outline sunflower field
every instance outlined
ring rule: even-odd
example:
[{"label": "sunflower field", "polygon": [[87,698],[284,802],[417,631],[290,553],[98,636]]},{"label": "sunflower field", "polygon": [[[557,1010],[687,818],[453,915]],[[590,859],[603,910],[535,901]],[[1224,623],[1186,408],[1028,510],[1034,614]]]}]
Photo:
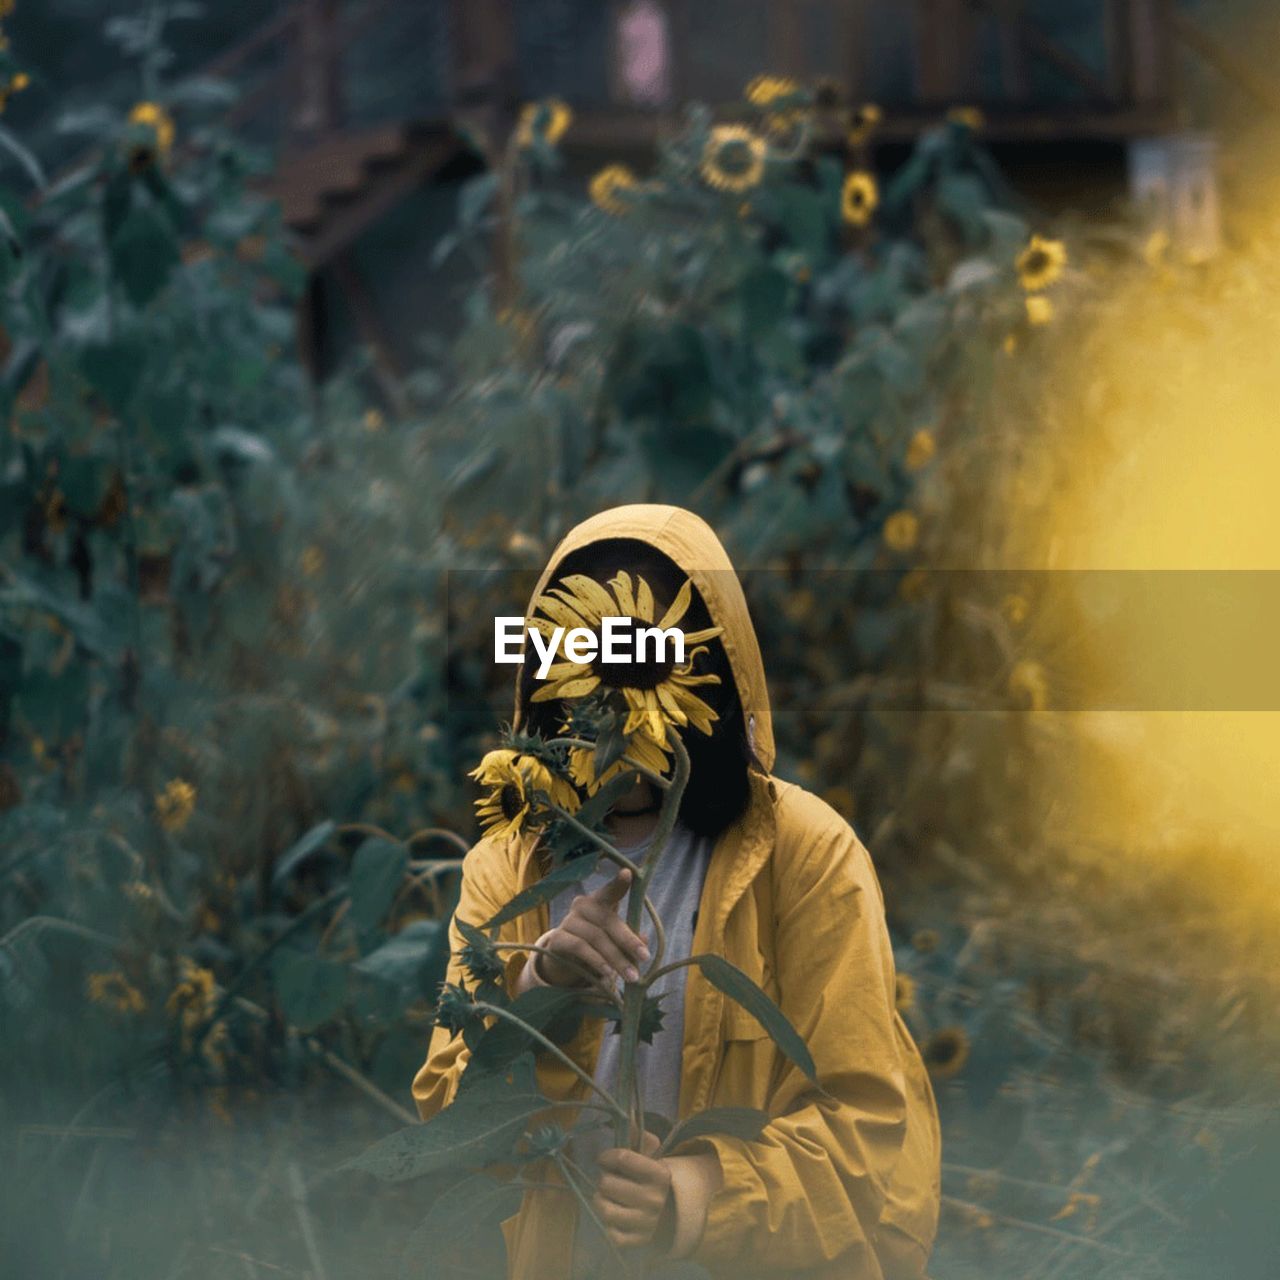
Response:
[{"label": "sunflower field", "polygon": [[[1138,298],[1173,314],[1184,341],[1254,266],[1186,263],[1140,221],[1046,225],[1010,189],[984,145],[980,112],[955,109],[890,173],[871,164],[879,108],[775,76],[759,76],[731,109],[692,106],[646,172],[617,159],[578,183],[561,156],[574,113],[558,100],[528,104],[496,167],[468,180],[435,261],[476,263],[449,337],[425,340],[400,413],[370,395],[361,358],[317,388],[298,363],[293,324],[305,273],[262,183],[270,162],[221,127],[208,86],[165,83],[145,56],[135,102],[76,114],[77,164],[51,171],[6,121],[0,204],[0,942],[1,1255],[23,1277],[439,1276],[419,1228],[450,1175],[389,1186],[339,1167],[414,1115],[408,1089],[433,1025],[461,856],[477,835],[472,771],[511,712],[510,670],[492,664],[492,617],[518,612],[559,534],[587,514],[626,501],[672,501],[707,517],[741,569],[769,674],[783,776],[804,783],[850,820],[877,862],[895,941],[899,1003],[932,1071],[943,1120],[943,1222],[931,1270],[939,1277],[1263,1277],[1280,1255],[1271,1202],[1279,1165],[1274,919],[1244,908],[1232,849],[1186,842],[1155,863],[1133,857],[1125,836],[1084,838],[1068,816],[1091,767],[1072,715],[1075,618],[1043,566],[1053,531],[1037,518],[1079,473],[1066,426],[1124,389],[1079,374],[1101,324]],[[3,48],[0,99],[51,92]]]}]

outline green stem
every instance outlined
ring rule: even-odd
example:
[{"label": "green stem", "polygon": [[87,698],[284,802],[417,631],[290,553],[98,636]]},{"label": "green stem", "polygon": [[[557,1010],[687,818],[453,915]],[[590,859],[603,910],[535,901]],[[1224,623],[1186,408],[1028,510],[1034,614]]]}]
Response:
[{"label": "green stem", "polygon": [[629,1123],[630,1117],[607,1090],[595,1082],[593,1078],[568,1056],[563,1050],[547,1037],[507,1010],[484,1002],[475,1002],[474,1007],[484,1013],[516,1026],[526,1033],[546,1051],[558,1060],[601,1098],[615,1118],[615,1123]]},{"label": "green stem", "polygon": [[575,1162],[562,1153],[557,1153],[554,1158],[561,1175],[585,1212],[599,1232],[621,1270],[621,1274],[626,1275],[630,1274],[627,1262],[621,1255],[608,1235],[607,1230],[595,1211],[590,1198],[578,1183],[578,1177],[586,1187],[590,1187],[590,1180]]},{"label": "green stem", "polygon": [[[690,765],[688,753],[678,735],[673,731],[669,737],[676,755],[671,787],[665,794],[648,855],[628,898],[627,924],[637,933],[647,904],[652,909],[647,890],[674,828],[683,795],[689,779]],[[636,1063],[641,1015],[651,976],[646,975],[638,982],[625,984],[624,988],[617,1088],[619,1096],[631,1102],[636,1083]],[[617,1146],[631,1145],[639,1151],[644,1131],[643,1109],[637,1103],[633,1133],[630,1120],[620,1119],[615,1122],[615,1140]]]}]

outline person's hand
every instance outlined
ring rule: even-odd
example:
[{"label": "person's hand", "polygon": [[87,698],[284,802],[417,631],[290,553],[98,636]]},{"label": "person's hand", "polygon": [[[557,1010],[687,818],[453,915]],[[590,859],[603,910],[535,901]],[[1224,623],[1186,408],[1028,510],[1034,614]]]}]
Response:
[{"label": "person's hand", "polygon": [[594,975],[595,984],[611,992],[617,979],[634,982],[640,978],[640,967],[650,961],[650,953],[643,939],[633,932],[619,916],[617,910],[631,883],[632,871],[623,868],[616,877],[596,891],[574,898],[562,923],[539,939],[539,945],[550,953],[536,955],[535,974],[542,982],[558,986],[590,986]]},{"label": "person's hand", "polygon": [[611,1148],[601,1154],[598,1161],[600,1174],[593,1205],[611,1243],[617,1248],[640,1248],[653,1243],[672,1198],[672,1174],[666,1161],[654,1156],[660,1145],[656,1135],[645,1132],[642,1153],[622,1148]]}]

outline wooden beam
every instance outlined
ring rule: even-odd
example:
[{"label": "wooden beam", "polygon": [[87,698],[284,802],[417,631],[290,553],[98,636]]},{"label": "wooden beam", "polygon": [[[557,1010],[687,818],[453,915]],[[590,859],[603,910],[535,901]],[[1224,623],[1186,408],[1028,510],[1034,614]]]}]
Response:
[{"label": "wooden beam", "polygon": [[1129,55],[1131,100],[1136,104],[1142,105],[1166,101],[1172,98],[1172,67],[1169,55],[1169,38],[1171,31],[1172,5],[1163,0],[1129,0]]},{"label": "wooden beam", "polygon": [[1169,15],[1169,26],[1172,33],[1180,42],[1253,100],[1257,104],[1273,112],[1280,113],[1280,92],[1274,79],[1263,74],[1245,60],[1239,57],[1182,12],[1172,9]]},{"label": "wooden beam", "polygon": [[[1109,98],[1108,86],[1089,65],[1069,50],[1057,43],[1022,14],[1014,20],[1017,36],[1029,54],[1052,66],[1095,99],[1103,102]],[[1001,0],[965,0],[970,7],[1000,17],[1003,6]],[[1140,3],[1150,3],[1154,0],[1135,0]]]}]

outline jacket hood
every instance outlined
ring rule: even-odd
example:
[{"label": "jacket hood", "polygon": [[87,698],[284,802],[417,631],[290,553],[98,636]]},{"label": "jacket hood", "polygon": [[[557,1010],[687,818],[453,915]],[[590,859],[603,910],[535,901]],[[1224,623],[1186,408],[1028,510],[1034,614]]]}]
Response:
[{"label": "jacket hood", "polygon": [[[721,637],[741,700],[750,746],[761,769],[767,773],[773,767],[775,752],[770,707],[759,644],[739,578],[725,550],[710,526],[696,514],[678,507],[656,504],[634,504],[607,509],[575,526],[558,544],[538,581],[526,612],[526,620],[533,615],[533,603],[555,579],[559,565],[566,556],[599,541],[618,539],[640,540],[668,557],[690,579],[703,600],[714,624],[724,629]],[[521,667],[517,672],[514,724],[519,728],[524,711],[519,698]]]}]

